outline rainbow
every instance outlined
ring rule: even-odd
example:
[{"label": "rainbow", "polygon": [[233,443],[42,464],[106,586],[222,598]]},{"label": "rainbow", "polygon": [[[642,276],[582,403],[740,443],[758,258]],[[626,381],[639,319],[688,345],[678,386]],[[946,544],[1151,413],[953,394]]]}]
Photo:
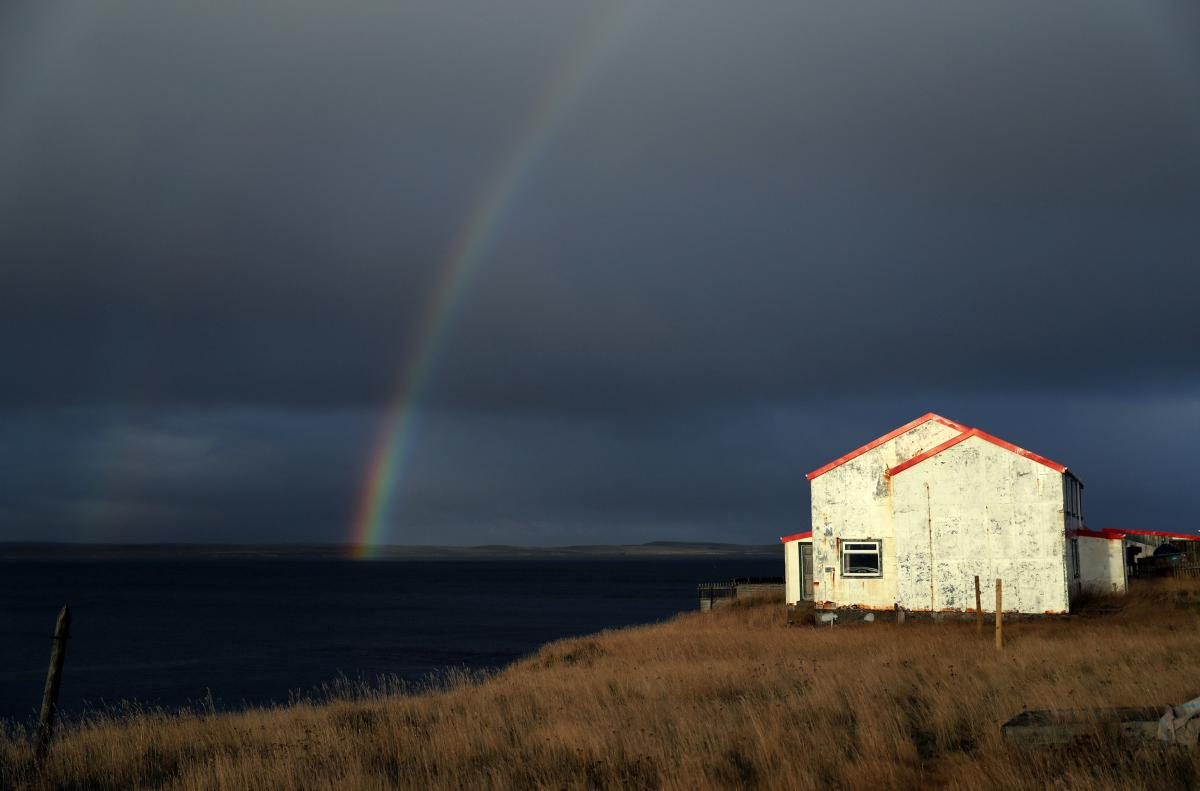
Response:
[{"label": "rainbow", "polygon": [[464,287],[487,253],[505,217],[541,155],[588,84],[610,58],[622,33],[630,28],[629,3],[615,3],[590,21],[572,55],[538,97],[516,142],[478,196],[439,267],[418,322],[408,359],[386,412],[367,467],[352,526],[351,555],[370,558],[386,536],[388,516],[410,454],[419,403],[432,373],[440,346]]}]

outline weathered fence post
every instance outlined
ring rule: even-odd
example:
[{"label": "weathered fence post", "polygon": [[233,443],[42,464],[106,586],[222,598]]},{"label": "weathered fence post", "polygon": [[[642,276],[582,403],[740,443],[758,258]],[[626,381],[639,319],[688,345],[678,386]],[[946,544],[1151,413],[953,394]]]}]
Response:
[{"label": "weathered fence post", "polygon": [[1002,603],[1002,582],[1001,578],[996,578],[995,586],[996,596],[995,621],[995,643],[997,651],[1003,649],[1003,632]]},{"label": "weathered fence post", "polygon": [[983,626],[983,615],[981,603],[981,594],[980,579],[977,574],[974,578],[975,596],[975,605],[977,616],[976,620],[977,628],[977,635],[981,635]]},{"label": "weathered fence post", "polygon": [[36,735],[35,748],[35,763],[40,766],[45,760],[53,734],[53,729],[57,711],[62,672],[66,650],[66,642],[69,636],[70,614],[69,606],[64,605],[58,616],[52,640],[52,647],[50,661]]}]

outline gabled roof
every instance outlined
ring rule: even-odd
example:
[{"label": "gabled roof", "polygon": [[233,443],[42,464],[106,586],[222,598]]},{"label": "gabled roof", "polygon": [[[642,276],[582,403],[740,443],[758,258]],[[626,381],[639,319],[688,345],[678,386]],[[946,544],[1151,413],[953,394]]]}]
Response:
[{"label": "gabled roof", "polygon": [[897,428],[892,431],[825,465],[807,474],[807,479],[811,480],[905,433],[914,428],[932,420],[965,433],[969,428],[930,411],[924,415]]},{"label": "gabled roof", "polygon": [[912,467],[973,436],[984,440],[1062,473],[1067,472],[1068,467],[989,434],[977,428],[972,428],[912,458],[893,467],[888,470],[888,475],[894,475]]},{"label": "gabled roof", "polygon": [[789,542],[801,540],[811,540],[812,536],[812,530],[804,532],[798,533],[786,536],[780,537],[780,542],[785,544]]}]

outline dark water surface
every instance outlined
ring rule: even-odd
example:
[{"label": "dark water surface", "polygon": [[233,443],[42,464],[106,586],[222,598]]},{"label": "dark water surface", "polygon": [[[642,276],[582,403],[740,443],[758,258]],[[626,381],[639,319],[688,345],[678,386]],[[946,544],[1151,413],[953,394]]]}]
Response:
[{"label": "dark water surface", "polygon": [[305,692],[342,674],[370,679],[390,673],[415,682],[449,667],[496,668],[533,651],[547,641],[609,628],[656,621],[696,607],[695,584],[741,576],[781,576],[782,558],[675,558],[412,561],[359,562],[337,559],[169,559],[42,561],[0,561],[0,719],[29,721],[40,701],[54,620],[61,604],[71,604],[73,621],[62,690],[62,706],[68,714],[126,699],[170,707],[192,705],[210,694],[219,708],[287,701],[290,692]]}]

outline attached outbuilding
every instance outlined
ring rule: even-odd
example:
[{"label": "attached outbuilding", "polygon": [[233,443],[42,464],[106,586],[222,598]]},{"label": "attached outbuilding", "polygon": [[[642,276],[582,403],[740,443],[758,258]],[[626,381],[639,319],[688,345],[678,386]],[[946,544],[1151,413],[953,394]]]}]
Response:
[{"label": "attached outbuilding", "polygon": [[809,531],[779,538],[784,547],[785,565],[785,598],[790,603],[797,603],[801,601],[813,601],[813,574],[812,533]]},{"label": "attached outbuilding", "polygon": [[1098,533],[1109,539],[1124,539],[1126,571],[1129,576],[1148,577],[1169,576],[1200,577],[1200,532],[1190,533],[1106,528]]},{"label": "attached outbuilding", "polygon": [[1066,466],[979,430],[930,412],[809,473],[812,499],[811,531],[783,537],[788,603],[812,600],[819,609],[844,608],[946,612],[975,610],[975,576],[988,586],[982,609],[994,611],[993,580],[1003,579],[1003,610],[1011,612],[1049,614],[1068,613],[1072,601],[1084,591],[1123,592],[1126,587],[1125,551],[1121,536],[1086,529],[1083,514],[1083,484]]}]

